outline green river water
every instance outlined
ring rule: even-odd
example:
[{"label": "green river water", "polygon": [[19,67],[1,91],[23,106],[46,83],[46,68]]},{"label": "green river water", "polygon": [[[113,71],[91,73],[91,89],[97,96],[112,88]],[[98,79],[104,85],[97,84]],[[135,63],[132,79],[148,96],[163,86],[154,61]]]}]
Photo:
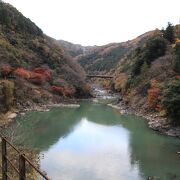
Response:
[{"label": "green river water", "polygon": [[122,115],[118,112],[110,107],[100,104],[86,101],[81,103],[80,108],[53,108],[48,112],[30,112],[23,116],[19,116],[16,121],[9,127],[8,132],[16,136],[15,143],[39,150],[41,155],[40,164],[41,170],[46,171],[49,177],[54,180],[145,180],[150,176],[154,176],[158,177],[162,180],[180,180],[180,154],[175,153],[180,150],[180,140],[175,138],[160,135],[149,129],[148,129],[146,121],[142,118],[130,115]]}]

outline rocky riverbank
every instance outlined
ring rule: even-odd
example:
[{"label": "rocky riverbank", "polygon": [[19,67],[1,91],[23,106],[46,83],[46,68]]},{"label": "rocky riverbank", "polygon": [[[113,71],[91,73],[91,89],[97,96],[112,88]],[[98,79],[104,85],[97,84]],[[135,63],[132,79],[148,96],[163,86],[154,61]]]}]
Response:
[{"label": "rocky riverbank", "polygon": [[119,100],[113,103],[107,105],[112,107],[113,108],[117,109],[121,114],[133,114],[137,116],[143,117],[143,118],[147,119],[149,128],[150,128],[159,133],[162,134],[175,137],[180,138],[180,127],[173,127],[170,123],[170,122],[167,118],[159,116],[158,113],[150,113],[141,111],[138,109],[133,109],[125,104],[122,100],[123,99],[119,99]]}]

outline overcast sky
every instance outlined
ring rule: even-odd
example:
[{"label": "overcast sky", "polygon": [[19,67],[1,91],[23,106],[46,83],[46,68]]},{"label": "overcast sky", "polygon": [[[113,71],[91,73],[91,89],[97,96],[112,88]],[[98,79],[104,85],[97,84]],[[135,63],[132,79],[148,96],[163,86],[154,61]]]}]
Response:
[{"label": "overcast sky", "polygon": [[14,6],[27,17],[37,24],[43,31],[46,34],[56,39],[60,39],[84,45],[101,45],[113,42],[120,42],[129,40],[147,31],[166,26],[168,21],[172,22],[174,24],[179,24],[180,16],[179,10],[180,6],[180,0],[5,0],[3,1],[8,2]]}]

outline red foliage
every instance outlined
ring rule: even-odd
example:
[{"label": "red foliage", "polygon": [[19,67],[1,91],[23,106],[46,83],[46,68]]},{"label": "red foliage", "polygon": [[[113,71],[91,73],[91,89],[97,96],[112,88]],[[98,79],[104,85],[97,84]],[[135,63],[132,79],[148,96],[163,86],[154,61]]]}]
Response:
[{"label": "red foliage", "polygon": [[44,79],[48,81],[52,78],[51,72],[48,68],[40,67],[39,68],[35,68],[33,71],[33,72],[42,76],[44,76]]},{"label": "red foliage", "polygon": [[21,77],[24,78],[28,79],[31,78],[32,74],[32,72],[24,69],[22,68],[17,68],[13,73],[16,75]]},{"label": "red foliage", "polygon": [[63,87],[55,86],[51,86],[52,90],[57,93],[64,96],[63,90],[64,92]]},{"label": "red foliage", "polygon": [[31,72],[31,77],[29,79],[31,82],[39,85],[42,85],[46,80],[45,76],[41,74],[37,73]]},{"label": "red foliage", "polygon": [[10,65],[6,64],[1,64],[0,67],[0,72],[1,76],[6,77],[11,74],[12,71],[12,67]]},{"label": "red foliage", "polygon": [[32,71],[26,70],[22,68],[17,68],[13,73],[16,75],[29,80],[33,83],[40,85],[44,83],[46,81],[50,80],[51,78],[51,71],[49,69],[45,68],[36,68]]},{"label": "red foliage", "polygon": [[73,93],[71,89],[66,87],[55,86],[51,86],[52,90],[57,93],[64,96],[65,97],[71,97],[71,96]]},{"label": "red foliage", "polygon": [[175,77],[178,79],[180,79],[180,75]]},{"label": "red foliage", "polygon": [[148,105],[152,108],[156,108],[159,94],[160,92],[158,88],[152,88],[148,90]]}]

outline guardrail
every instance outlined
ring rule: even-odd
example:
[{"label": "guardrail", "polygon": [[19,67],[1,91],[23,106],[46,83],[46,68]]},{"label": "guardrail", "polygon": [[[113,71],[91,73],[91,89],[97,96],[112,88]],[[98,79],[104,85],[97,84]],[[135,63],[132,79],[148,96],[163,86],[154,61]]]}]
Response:
[{"label": "guardrail", "polygon": [[[5,137],[0,134],[1,140],[2,140],[1,144],[2,152],[2,180],[6,180],[10,179],[11,180],[15,180],[9,175],[8,170],[8,165],[9,165],[14,169],[17,174],[19,178],[19,180],[26,180],[26,165],[27,163],[37,172],[40,177],[46,180],[50,180],[47,176],[36,167],[25,155],[26,154],[21,153],[17,148],[8,141],[6,137]],[[11,147],[18,155],[19,163],[19,167],[17,168],[13,163],[8,156],[7,149],[7,145]]]}]

